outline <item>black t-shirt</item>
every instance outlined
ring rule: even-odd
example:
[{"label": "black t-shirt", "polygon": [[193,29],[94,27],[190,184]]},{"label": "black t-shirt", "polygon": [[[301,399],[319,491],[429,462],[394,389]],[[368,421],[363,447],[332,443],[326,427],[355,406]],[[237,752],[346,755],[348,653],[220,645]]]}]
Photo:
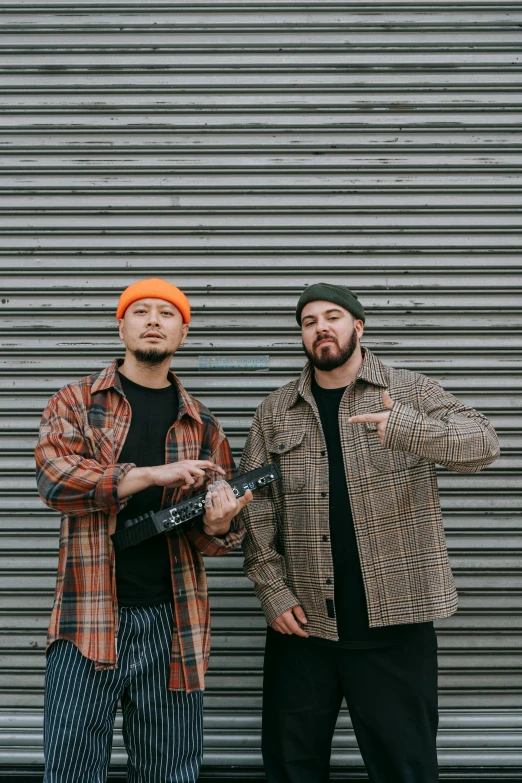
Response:
[{"label": "black t-shirt", "polygon": [[[120,373],[121,385],[132,410],[131,424],[119,458],[119,462],[134,462],[138,468],[166,464],[166,435],[177,418],[179,406],[177,390],[173,385],[159,389],[144,387],[133,382]],[[171,572],[167,536],[157,535],[135,546],[116,552],[116,578],[118,602],[120,606],[150,606],[172,600]],[[161,508],[163,488],[152,486],[134,494],[124,509],[119,512],[117,519],[117,529],[121,529],[125,520],[134,518],[149,511],[157,511]]]},{"label": "black t-shirt", "polygon": [[314,378],[312,382],[312,392],[317,405],[327,447],[329,471],[329,521],[334,573],[334,586],[335,609],[339,638],[337,642],[310,637],[314,642],[350,648],[364,648],[386,646],[402,641],[405,634],[422,632],[433,623],[369,628],[365,593],[344,464],[339,427],[339,407],[346,387],[334,389],[326,389],[319,386]]}]

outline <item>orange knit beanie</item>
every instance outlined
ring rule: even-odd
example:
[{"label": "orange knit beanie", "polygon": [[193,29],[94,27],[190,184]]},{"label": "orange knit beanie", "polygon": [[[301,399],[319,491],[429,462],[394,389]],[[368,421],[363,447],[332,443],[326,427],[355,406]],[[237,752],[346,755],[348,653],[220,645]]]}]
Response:
[{"label": "orange knit beanie", "polygon": [[156,278],[150,278],[135,282],[125,289],[120,296],[116,313],[116,318],[121,319],[129,305],[138,300],[146,298],[155,298],[171,302],[181,313],[185,324],[190,324],[190,304],[188,299],[184,293],[178,288],[172,284],[164,280]]}]

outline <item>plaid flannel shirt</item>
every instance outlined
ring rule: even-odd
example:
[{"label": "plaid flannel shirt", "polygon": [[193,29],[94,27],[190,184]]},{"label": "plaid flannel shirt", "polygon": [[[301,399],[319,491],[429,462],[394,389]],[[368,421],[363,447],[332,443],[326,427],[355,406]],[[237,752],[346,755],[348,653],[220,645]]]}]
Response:
[{"label": "plaid flannel shirt", "polygon": [[[117,485],[134,465],[117,461],[130,426],[131,409],[119,382],[118,362],[114,361],[108,368],[64,387],[50,400],[42,416],[39,439],[35,450],[38,488],[44,503],[62,513],[57,583],[46,647],[58,639],[71,640],[84,656],[94,661],[97,669],[114,669],[117,665],[118,608],[116,594],[115,557],[110,535],[116,530],[117,514],[127,504],[118,499]],[[222,538],[208,536],[203,532],[200,519],[167,534],[171,563],[175,625],[173,637],[169,688],[173,690],[202,690],[210,651],[210,617],[206,576],[202,555],[223,555],[240,544],[244,531],[241,521],[236,516],[228,534]],[[177,378],[170,373],[170,379],[177,387],[180,403],[178,416],[166,437],[166,462],[209,458],[224,468],[227,478],[232,478],[235,468],[228,441],[220,425],[208,409],[186,392]],[[176,503],[190,495],[176,490],[164,490],[163,505]]]},{"label": "plaid flannel shirt", "polygon": [[[485,416],[464,405],[432,379],[411,371],[388,368],[365,348],[363,361],[355,381],[347,387],[340,404],[339,423],[345,469],[366,596],[370,627],[428,621],[450,615],[457,609],[457,597],[445,543],[435,467],[435,462],[455,471],[470,473],[481,470],[500,454],[496,433]],[[328,459],[319,414],[311,390],[312,369],[308,363],[300,378],[272,393],[257,409],[241,462],[240,472],[251,470],[268,460],[278,462],[283,479],[256,493],[253,501],[240,512],[248,530],[244,539],[245,573],[254,583],[268,623],[298,603],[307,615],[309,634],[336,641],[338,637],[336,618],[329,615],[327,604],[334,601],[334,576],[329,527],[329,486]],[[383,411],[382,392],[387,388],[395,403],[388,420],[384,445],[378,440],[375,424],[347,424],[348,416]]]}]

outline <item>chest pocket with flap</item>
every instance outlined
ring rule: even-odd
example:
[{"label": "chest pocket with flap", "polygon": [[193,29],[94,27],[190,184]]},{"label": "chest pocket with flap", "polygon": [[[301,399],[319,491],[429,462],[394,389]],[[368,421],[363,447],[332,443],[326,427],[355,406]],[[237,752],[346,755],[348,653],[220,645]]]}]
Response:
[{"label": "chest pocket with flap", "polygon": [[369,459],[369,464],[372,468],[371,472],[375,472],[384,473],[410,469],[422,463],[422,458],[412,453],[388,450],[381,444],[377,434],[376,423],[364,423],[367,447],[367,452]]},{"label": "chest pocket with flap", "polygon": [[289,494],[301,492],[305,484],[306,474],[306,447],[305,430],[300,430],[277,433],[269,444],[269,450],[279,465],[281,471],[283,492]]}]

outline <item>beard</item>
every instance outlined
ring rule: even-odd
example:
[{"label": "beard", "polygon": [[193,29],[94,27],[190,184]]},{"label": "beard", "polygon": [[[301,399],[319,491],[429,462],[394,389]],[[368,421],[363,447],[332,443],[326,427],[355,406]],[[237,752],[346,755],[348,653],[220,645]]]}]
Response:
[{"label": "beard", "polygon": [[163,351],[152,349],[143,350],[141,349],[137,349],[131,352],[137,361],[137,362],[149,368],[153,368],[172,358],[173,353],[169,351]]},{"label": "beard", "polygon": [[356,330],[354,329],[343,345],[340,345],[336,337],[332,336],[328,339],[333,339],[334,345],[327,346],[326,350],[321,349],[320,354],[314,353],[315,343],[322,338],[317,338],[312,347],[311,351],[307,349],[303,342],[303,349],[312,366],[322,371],[331,371],[345,364],[353,354],[357,347],[358,341]]}]

